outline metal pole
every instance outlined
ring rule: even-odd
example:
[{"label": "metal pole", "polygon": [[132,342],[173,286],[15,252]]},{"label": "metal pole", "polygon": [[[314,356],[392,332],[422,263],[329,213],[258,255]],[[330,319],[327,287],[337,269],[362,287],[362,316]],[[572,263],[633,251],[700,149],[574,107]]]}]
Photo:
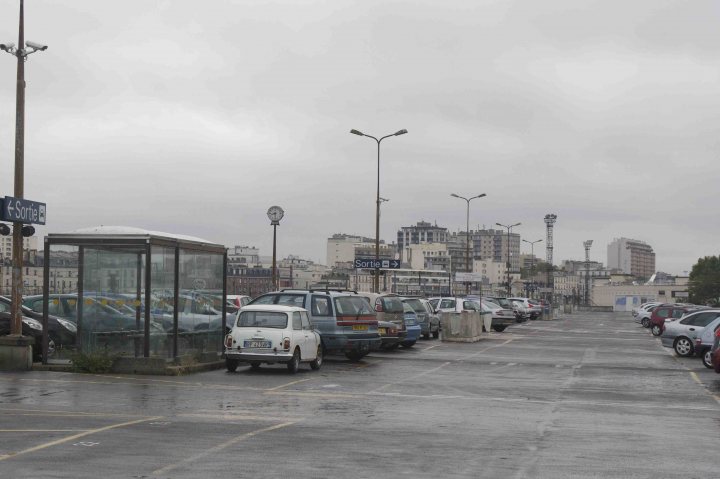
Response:
[{"label": "metal pole", "polygon": [[[377,183],[376,206],[376,229],[375,252],[375,258],[376,266],[379,262],[379,246],[380,212],[380,144],[382,140],[389,137],[402,135],[407,133],[406,129],[400,130],[392,134],[384,136],[378,139],[373,136],[365,134],[357,130],[353,129],[349,133],[370,138],[376,141],[377,145]],[[375,268],[375,273],[373,283],[373,288],[375,293],[379,293],[379,268]]]},{"label": "metal pole", "polygon": [[[467,272],[472,273],[472,268],[470,264],[470,257],[469,253],[470,247],[469,248],[470,243],[469,230],[469,212],[470,200],[466,199],[467,206],[466,219],[466,268]],[[466,295],[469,295],[470,285],[469,280],[466,284]]]},{"label": "metal pole", "polygon": [[272,270],[272,286],[274,290],[278,290],[277,285],[276,262],[276,230],[277,224],[273,224],[273,247]]},{"label": "metal pole", "polygon": [[510,231],[511,227],[508,227],[507,244],[507,283],[508,297],[512,296],[511,295],[511,282],[510,269],[511,265],[510,258]]},{"label": "metal pole", "polygon": [[[25,92],[24,67],[25,56],[24,51],[25,46],[24,37],[24,1],[20,0],[18,49],[16,53],[17,61],[16,115],[15,167],[14,186],[14,197],[23,199],[24,193],[24,120]],[[13,222],[13,229],[11,299],[11,335],[22,336],[22,319],[21,306],[23,291],[22,269],[23,265],[23,249],[22,222]]]}]

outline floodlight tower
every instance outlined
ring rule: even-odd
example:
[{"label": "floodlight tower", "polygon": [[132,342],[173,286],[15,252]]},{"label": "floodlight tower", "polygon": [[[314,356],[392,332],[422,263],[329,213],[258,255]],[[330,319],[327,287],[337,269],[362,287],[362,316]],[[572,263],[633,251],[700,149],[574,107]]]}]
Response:
[{"label": "floodlight tower", "polygon": [[546,261],[548,264],[549,269],[547,270],[546,283],[546,287],[550,288],[550,292],[549,299],[552,299],[552,291],[554,291],[554,286],[552,281],[553,253],[553,227],[557,218],[557,214],[547,214],[544,218],[547,230],[546,243]]},{"label": "floodlight tower", "polygon": [[588,240],[583,242],[585,250],[585,267],[586,271],[585,280],[585,305],[589,307],[589,263],[590,261],[589,254],[591,246],[592,246],[593,240]]}]

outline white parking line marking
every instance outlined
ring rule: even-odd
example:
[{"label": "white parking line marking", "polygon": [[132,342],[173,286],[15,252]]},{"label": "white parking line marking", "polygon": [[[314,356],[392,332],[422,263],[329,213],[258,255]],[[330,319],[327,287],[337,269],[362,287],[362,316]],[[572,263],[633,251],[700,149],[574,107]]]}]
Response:
[{"label": "white parking line marking", "polygon": [[283,423],[249,432],[241,435],[226,442],[213,447],[207,450],[178,462],[153,471],[152,475],[162,475],[183,465],[197,461],[210,455],[224,450],[233,445],[262,433],[287,427],[296,423],[297,422],[285,422]]},{"label": "white parking line marking", "polygon": [[155,420],[162,419],[162,416],[156,416],[137,420],[125,422],[90,430],[84,431],[84,432],[35,446],[24,450],[0,456],[0,461],[45,449],[54,446],[77,440],[83,437],[114,429],[133,425]]},{"label": "white parking line marking", "polygon": [[264,390],[267,392],[272,391],[274,391],[285,388],[292,385],[308,381],[309,381],[313,378],[305,378],[307,379],[302,379],[294,381],[278,386]]}]

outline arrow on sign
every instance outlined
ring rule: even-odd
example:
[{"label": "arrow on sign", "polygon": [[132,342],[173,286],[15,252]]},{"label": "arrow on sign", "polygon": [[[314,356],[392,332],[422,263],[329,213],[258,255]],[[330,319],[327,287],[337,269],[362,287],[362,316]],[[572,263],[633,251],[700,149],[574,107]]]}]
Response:
[{"label": "arrow on sign", "polygon": [[394,268],[399,268],[400,264],[401,263],[397,260],[392,260],[390,263],[391,267]]},{"label": "arrow on sign", "polygon": [[6,201],[7,213],[8,216],[12,218],[13,214],[14,209],[12,205],[12,201]]}]

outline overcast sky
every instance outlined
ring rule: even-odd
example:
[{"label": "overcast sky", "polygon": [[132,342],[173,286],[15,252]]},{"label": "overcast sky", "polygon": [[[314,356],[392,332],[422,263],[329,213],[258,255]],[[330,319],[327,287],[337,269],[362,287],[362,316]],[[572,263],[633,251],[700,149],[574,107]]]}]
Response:
[{"label": "overcast sky", "polygon": [[[471,203],[471,228],[522,222],[514,231],[531,241],[545,237],[544,215],[556,213],[554,261],[584,258],[583,240],[594,239],[591,259],[605,263],[607,243],[620,236],[646,241],[656,250],[657,269],[681,275],[701,256],[718,254],[717,181],[720,175],[720,68],[718,62],[720,4],[717,0],[369,1],[275,1],[25,0],[26,39],[50,45],[47,51],[30,56],[27,65],[25,198],[48,203],[48,223],[41,234],[99,225],[123,225],[197,236],[223,244],[257,246],[266,256],[272,253],[272,229],[265,214],[270,205],[281,205],[287,212],[278,229],[278,255],[295,254],[324,264],[327,238],[335,233],[375,236],[376,143],[348,133],[353,128],[378,137],[406,128],[410,133],[381,142],[381,195],[391,201],[382,204],[381,239],[395,241],[398,228],[425,220],[456,231],[465,229],[466,203],[449,195],[488,195]],[[16,61],[0,51],[0,195],[13,194]],[[17,43],[18,0],[0,0],[0,41]],[[535,253],[544,257],[544,242],[535,246]]]}]

